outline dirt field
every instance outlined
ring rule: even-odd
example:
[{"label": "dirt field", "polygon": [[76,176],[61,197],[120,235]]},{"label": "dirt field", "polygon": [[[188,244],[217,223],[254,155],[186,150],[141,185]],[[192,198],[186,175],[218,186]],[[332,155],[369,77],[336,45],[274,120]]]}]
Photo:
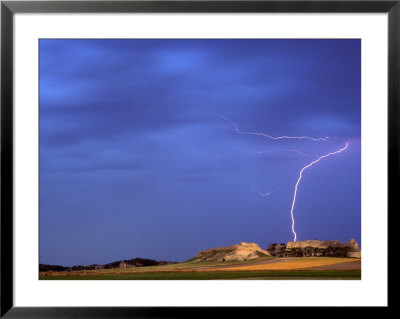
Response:
[{"label": "dirt field", "polygon": [[356,261],[348,262],[335,264],[331,265],[320,266],[308,268],[311,270],[341,270],[348,269],[346,270],[353,269],[361,269],[361,260],[359,259]]},{"label": "dirt field", "polygon": [[330,258],[311,257],[307,258],[280,258],[279,262],[270,262],[266,261],[255,264],[250,264],[241,266],[231,267],[224,267],[220,270],[250,270],[254,271],[263,270],[307,270],[314,269],[322,267],[331,267],[326,269],[334,270],[343,269],[343,264],[354,263],[354,260],[347,258]]}]

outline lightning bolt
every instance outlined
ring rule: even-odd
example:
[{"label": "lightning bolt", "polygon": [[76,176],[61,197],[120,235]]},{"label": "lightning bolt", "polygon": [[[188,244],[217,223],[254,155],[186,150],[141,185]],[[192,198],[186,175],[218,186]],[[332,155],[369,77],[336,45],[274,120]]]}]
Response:
[{"label": "lightning bolt", "polygon": [[253,183],[251,183],[252,189],[262,197],[270,196],[272,192],[273,191],[268,191],[264,193],[255,188]]},{"label": "lightning bolt", "polygon": [[[320,138],[316,138],[307,136],[286,136],[288,135],[280,136],[272,136],[264,133],[245,131],[241,131],[237,125],[230,119],[222,115],[213,113],[228,122],[235,130],[238,134],[247,135],[251,135],[262,136],[273,140],[290,139],[303,139],[315,141],[326,141],[329,137]],[[334,152],[329,153],[321,156],[307,165],[302,168],[299,174],[299,176],[295,185],[295,190],[292,203],[290,214],[291,214],[292,224],[291,228],[294,235],[294,241],[296,241],[297,237],[294,226],[295,222],[293,213],[297,194],[299,184],[302,178],[302,175],[305,170],[310,167],[317,163],[321,160],[325,158],[342,152],[347,149],[349,144],[347,142],[344,147]],[[265,151],[257,152],[258,154],[276,151],[296,152],[302,155],[309,156],[311,155],[297,150],[281,149],[279,150],[269,150]],[[272,191],[270,191],[263,193],[252,186],[253,190],[263,197],[271,195]]]},{"label": "lightning bolt", "polygon": [[329,153],[321,156],[307,165],[302,168],[299,174],[298,180],[297,181],[295,185],[295,190],[292,203],[290,214],[291,214],[292,224],[292,231],[294,235],[294,241],[296,241],[297,237],[294,226],[295,224],[294,217],[293,213],[298,189],[298,186],[302,178],[302,175],[305,170],[310,167],[317,163],[321,160],[328,157],[342,152],[348,148],[348,143],[346,143],[344,147],[334,152]]},{"label": "lightning bolt", "polygon": [[241,131],[235,123],[227,117],[217,114],[219,117],[230,123],[238,134],[247,135],[253,135],[266,137],[270,139],[276,140],[287,139],[304,139],[316,141],[324,141],[328,139],[329,139],[329,137],[319,138],[310,137],[306,136],[279,136],[275,137],[264,133],[253,132],[245,131]]},{"label": "lightning bolt", "polygon": [[308,154],[298,150],[294,149],[276,149],[272,150],[267,150],[255,152],[258,154],[268,153],[273,152],[294,152],[304,156],[309,156],[312,154]]},{"label": "lightning bolt", "polygon": [[261,197],[265,197],[269,196],[278,191],[286,184],[287,180],[287,178],[280,186],[274,189],[270,190],[266,192],[262,192],[256,188],[255,187],[253,183],[254,182],[251,182],[251,186],[253,190],[254,191],[260,195]]}]

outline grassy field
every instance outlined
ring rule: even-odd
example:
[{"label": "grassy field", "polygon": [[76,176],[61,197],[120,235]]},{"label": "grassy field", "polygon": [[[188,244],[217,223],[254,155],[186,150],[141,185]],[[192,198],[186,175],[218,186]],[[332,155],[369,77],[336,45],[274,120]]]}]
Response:
[{"label": "grassy field", "polygon": [[[231,279],[260,279],[269,280],[273,279],[282,280],[308,280],[353,279],[357,280],[361,279],[361,274],[360,263],[356,264],[359,259],[345,258],[314,257],[286,258],[262,257],[255,260],[244,261],[194,261],[190,260],[182,263],[159,266],[116,269],[52,272],[40,273],[40,280],[194,280]],[[315,267],[321,267],[324,269],[311,269]],[[348,262],[349,267],[345,267]],[[328,266],[328,270],[323,268]]]},{"label": "grassy field", "polygon": [[231,271],[227,272],[219,271],[209,271],[205,272],[201,271],[185,272],[151,272],[141,273],[119,274],[86,275],[82,276],[78,275],[72,276],[41,276],[40,280],[206,280],[223,279],[227,280],[240,279],[253,279],[276,280],[330,280],[334,279],[339,280],[357,280],[361,279],[361,270],[318,270],[314,271],[310,270],[296,271]]}]

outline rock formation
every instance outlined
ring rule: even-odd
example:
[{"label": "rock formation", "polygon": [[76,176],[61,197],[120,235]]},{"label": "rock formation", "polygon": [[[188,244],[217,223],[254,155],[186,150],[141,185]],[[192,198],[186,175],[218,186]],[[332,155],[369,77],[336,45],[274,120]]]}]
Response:
[{"label": "rock formation", "polygon": [[360,251],[358,244],[354,239],[351,239],[346,243],[346,247],[347,246],[352,249],[354,250],[352,251]]},{"label": "rock formation", "polygon": [[361,253],[358,244],[354,239],[350,239],[346,244],[344,244],[338,241],[330,241],[308,240],[304,241],[288,242],[286,245],[282,244],[273,244],[269,246],[265,249],[273,256],[282,257],[350,257],[361,258]]},{"label": "rock formation", "polygon": [[267,249],[265,250],[269,252],[271,256],[279,256],[283,254],[283,252],[286,248],[286,244],[282,243],[276,243],[269,245]]},{"label": "rock formation", "polygon": [[301,248],[305,248],[309,247],[326,249],[329,247],[342,247],[346,246],[342,243],[338,241],[327,241],[311,240],[307,240],[305,241],[301,241],[291,242],[291,241],[287,243],[286,248],[288,249]]},{"label": "rock formation", "polygon": [[347,257],[360,258],[361,258],[361,251],[359,248],[358,244],[354,239],[350,239],[346,244],[346,245],[348,248],[348,250]]},{"label": "rock formation", "polygon": [[260,248],[260,246],[254,243],[248,243],[242,242],[238,245],[234,245],[225,247],[221,247],[204,250],[199,252],[191,261],[225,261],[234,260],[243,261],[267,256],[271,256],[269,252]]}]

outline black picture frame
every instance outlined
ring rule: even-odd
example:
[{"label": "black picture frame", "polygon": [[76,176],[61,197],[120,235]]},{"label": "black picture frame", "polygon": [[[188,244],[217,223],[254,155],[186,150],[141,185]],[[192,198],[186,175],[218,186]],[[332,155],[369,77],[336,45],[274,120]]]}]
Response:
[{"label": "black picture frame", "polygon": [[[398,212],[397,201],[400,177],[399,171],[400,129],[398,123],[400,116],[400,0],[391,1],[377,0],[360,0],[352,1],[340,0],[326,1],[322,0],[294,1],[172,1],[95,1],[1,1],[1,266],[1,309],[0,316],[7,318],[102,318],[171,318],[213,315],[224,317],[240,313],[243,309],[218,307],[212,309],[208,307],[193,308],[189,307],[156,307],[152,308],[136,307],[15,307],[13,301],[13,155],[13,21],[15,13],[114,13],[131,12],[210,13],[239,12],[254,13],[259,12],[280,13],[299,12],[310,13],[388,13],[388,129],[388,171],[388,211],[389,225],[393,225],[393,215]],[[263,307],[252,307],[251,311],[245,309],[247,318],[255,311],[271,315],[272,310],[282,311],[275,307],[267,309]],[[310,312],[306,307],[291,307],[298,314]],[[380,310],[390,310],[392,303],[389,293],[388,307],[381,307]],[[330,309],[330,312],[337,313],[344,311],[338,307]],[[393,244],[389,232],[388,245]]]}]

